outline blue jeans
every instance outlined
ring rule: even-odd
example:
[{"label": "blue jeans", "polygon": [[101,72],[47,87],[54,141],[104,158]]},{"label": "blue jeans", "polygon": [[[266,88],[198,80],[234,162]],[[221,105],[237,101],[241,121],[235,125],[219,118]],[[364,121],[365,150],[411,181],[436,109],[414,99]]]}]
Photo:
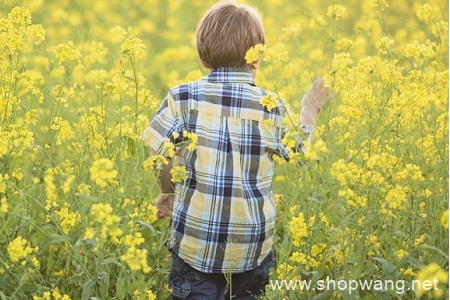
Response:
[{"label": "blue jeans", "polygon": [[274,260],[272,252],[264,259],[260,266],[254,269],[241,273],[232,274],[230,285],[223,273],[203,273],[193,268],[172,252],[173,263],[169,278],[169,284],[172,291],[172,300],[182,299],[189,300],[218,300],[227,299],[240,300],[255,299],[263,293],[269,280],[269,269],[274,264]]}]

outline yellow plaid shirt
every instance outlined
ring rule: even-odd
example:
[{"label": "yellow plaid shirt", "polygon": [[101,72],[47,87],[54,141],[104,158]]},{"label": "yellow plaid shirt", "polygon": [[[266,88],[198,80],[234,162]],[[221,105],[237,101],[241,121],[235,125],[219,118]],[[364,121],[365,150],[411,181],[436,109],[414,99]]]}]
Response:
[{"label": "yellow plaid shirt", "polygon": [[276,208],[273,197],[272,182],[274,168],[273,155],[277,155],[289,160],[289,152],[281,142],[284,133],[282,108],[277,107],[269,111],[260,104],[260,99],[268,92],[256,86],[251,73],[239,72],[229,68],[218,68],[199,81],[179,85],[171,89],[149,126],[142,135],[142,139],[156,151],[162,154],[165,138],[172,138],[174,132],[181,135],[184,130],[195,133],[199,139],[195,151],[180,150],[181,162],[187,169],[188,179],[182,184],[177,184],[172,218],[172,229],[169,245],[180,258],[197,270],[207,273],[243,272],[257,267],[271,250],[273,242],[272,238],[276,215]]}]

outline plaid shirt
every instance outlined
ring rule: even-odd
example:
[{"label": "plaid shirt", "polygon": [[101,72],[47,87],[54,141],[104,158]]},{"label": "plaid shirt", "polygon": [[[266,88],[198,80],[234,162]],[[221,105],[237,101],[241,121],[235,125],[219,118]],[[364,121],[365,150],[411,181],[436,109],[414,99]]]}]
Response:
[{"label": "plaid shirt", "polygon": [[278,107],[269,112],[259,102],[262,96],[269,93],[255,85],[252,74],[243,72],[237,72],[229,68],[220,68],[213,71],[207,76],[198,81],[179,85],[171,89],[151,123],[141,136],[156,152],[163,153],[164,141],[175,132],[181,135],[184,130],[195,133],[198,138],[196,149],[191,152],[184,149],[180,149],[181,164],[186,167],[188,178],[185,183],[177,185],[172,216],[172,230],[169,244],[178,256],[194,268],[205,273],[243,272],[257,267],[270,252],[273,244],[272,237],[276,214],[276,210],[272,190],[272,181],[274,165],[272,158],[274,154],[289,160],[289,153],[281,142],[283,135],[283,115]]}]

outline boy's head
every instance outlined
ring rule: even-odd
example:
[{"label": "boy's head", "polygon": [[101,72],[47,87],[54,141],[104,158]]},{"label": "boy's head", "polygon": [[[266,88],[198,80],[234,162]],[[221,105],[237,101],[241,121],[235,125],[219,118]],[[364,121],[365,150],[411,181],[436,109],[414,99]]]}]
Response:
[{"label": "boy's head", "polygon": [[231,1],[221,2],[218,3],[209,9],[199,23],[196,32],[196,45],[199,57],[205,68],[214,69],[221,67],[248,68],[245,58],[245,54],[249,49],[257,44],[265,44],[265,34],[260,14],[254,9],[246,5],[239,5]]}]

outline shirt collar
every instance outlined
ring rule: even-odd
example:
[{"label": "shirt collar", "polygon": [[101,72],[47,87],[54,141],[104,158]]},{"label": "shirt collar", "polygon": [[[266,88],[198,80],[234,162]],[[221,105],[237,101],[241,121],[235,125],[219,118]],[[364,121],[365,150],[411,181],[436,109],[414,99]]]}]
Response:
[{"label": "shirt collar", "polygon": [[251,73],[240,70],[233,68],[226,67],[223,67],[212,70],[211,73],[204,77],[203,79],[209,82],[232,83],[246,83],[255,86],[255,82]]}]

